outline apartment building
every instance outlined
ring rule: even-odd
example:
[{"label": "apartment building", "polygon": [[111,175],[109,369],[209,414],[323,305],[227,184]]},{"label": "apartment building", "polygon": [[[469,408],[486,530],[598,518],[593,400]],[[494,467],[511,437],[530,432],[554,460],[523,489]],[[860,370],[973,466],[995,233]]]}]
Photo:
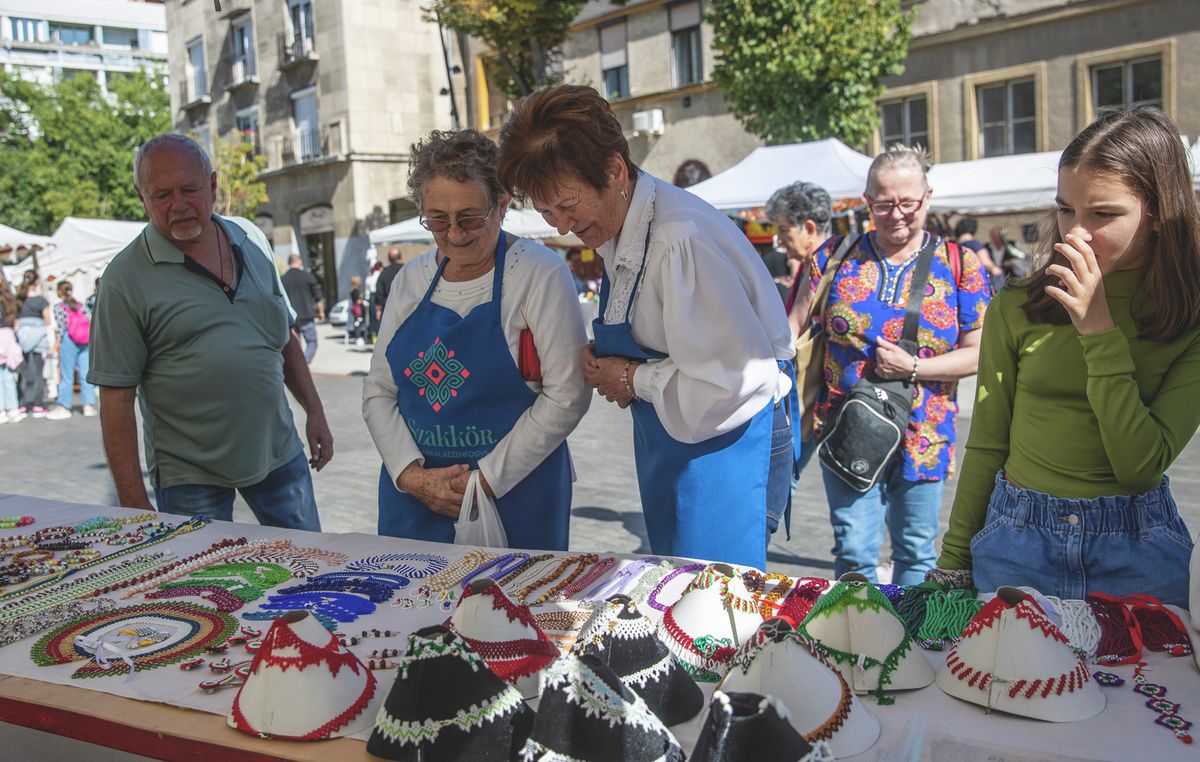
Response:
[{"label": "apartment building", "polygon": [[164,9],[161,3],[122,0],[0,0],[0,63],[5,71],[17,73],[23,78],[47,84],[66,78],[85,76],[95,78],[104,92],[113,81],[140,69],[166,68],[167,40]]},{"label": "apartment building", "polygon": [[278,259],[299,252],[331,296],[345,296],[351,276],[365,276],[370,261],[368,231],[414,215],[417,209],[406,197],[409,145],[432,130],[452,126],[448,74],[454,67],[455,41],[424,20],[418,0],[222,0],[219,13],[211,0],[165,0],[175,129],[193,134],[209,146],[235,132],[250,134],[268,160],[262,178],[271,200],[258,209],[256,222],[272,240]]}]

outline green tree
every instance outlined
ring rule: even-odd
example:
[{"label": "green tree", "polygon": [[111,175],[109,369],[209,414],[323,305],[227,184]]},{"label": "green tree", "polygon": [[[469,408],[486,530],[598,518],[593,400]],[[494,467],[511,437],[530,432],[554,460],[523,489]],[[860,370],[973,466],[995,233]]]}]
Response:
[{"label": "green tree", "polygon": [[266,167],[266,157],[258,151],[253,135],[234,132],[215,142],[213,163],[217,176],[217,195],[215,211],[223,216],[238,216],[252,218],[259,205],[269,201],[265,183],[258,180],[258,175]]},{"label": "green tree", "polygon": [[[560,47],[573,21],[585,4],[585,0],[435,0],[425,13],[428,20],[438,21],[446,27],[480,40],[490,47],[493,54],[484,59],[487,77],[508,99],[516,100],[544,86],[555,84],[562,78],[556,73]],[[613,0],[614,4],[622,5],[626,0]]]},{"label": "green tree", "polygon": [[858,0],[852,4],[842,0],[707,0],[706,19],[712,24],[717,61],[713,78],[722,89],[731,109],[747,129],[771,145],[836,137],[850,145],[864,145],[878,123],[876,99],[884,92],[879,78],[903,72],[914,14],[901,10],[901,0]]},{"label": "green tree", "polygon": [[28,82],[10,74],[0,74],[0,222],[32,232],[48,234],[67,216],[77,216],[137,220],[145,217],[133,186],[132,160],[137,147],[151,137],[171,128],[168,92],[160,74],[139,71],[126,78],[110,77],[108,96],[103,95],[95,79],[79,75],[48,86]]}]

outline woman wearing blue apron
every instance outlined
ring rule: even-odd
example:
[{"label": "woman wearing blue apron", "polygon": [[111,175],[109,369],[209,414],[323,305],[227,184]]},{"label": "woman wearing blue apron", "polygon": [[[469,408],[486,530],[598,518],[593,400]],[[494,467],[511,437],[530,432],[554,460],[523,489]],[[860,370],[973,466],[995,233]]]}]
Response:
[{"label": "woman wearing blue apron", "polygon": [[512,548],[567,549],[572,472],[565,439],[587,409],[590,393],[580,377],[579,345],[586,339],[570,273],[559,256],[530,241],[505,234],[499,227],[510,198],[494,180],[494,143],[472,130],[458,133],[437,133],[413,148],[414,167],[409,181],[414,198],[421,200],[422,219],[439,247],[404,266],[392,282],[377,346],[364,391],[364,416],[384,460],[379,482],[379,534],[450,543],[470,470],[478,469],[486,489],[494,496]]},{"label": "woman wearing blue apron", "polygon": [[[609,401],[631,409],[639,490],[651,549],[656,554],[687,556],[766,569],[768,493],[786,499],[793,463],[786,399],[791,383],[779,363],[795,356],[793,344],[777,290],[759,256],[733,222],[697,197],[636,169],[619,123],[604,99],[590,87],[562,86],[539,91],[517,103],[502,129],[499,177],[509,191],[528,197],[560,233],[572,232],[603,258],[605,269],[599,317],[594,323],[595,344],[583,350],[584,377]],[[780,468],[772,469],[772,434],[779,428]]]}]

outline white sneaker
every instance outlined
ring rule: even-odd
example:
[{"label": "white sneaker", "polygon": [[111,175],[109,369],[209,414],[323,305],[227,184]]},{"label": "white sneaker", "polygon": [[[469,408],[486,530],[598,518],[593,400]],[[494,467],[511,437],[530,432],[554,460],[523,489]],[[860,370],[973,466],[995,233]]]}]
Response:
[{"label": "white sneaker", "polygon": [[12,420],[9,416],[8,411],[0,411],[0,424],[4,424],[12,422]]},{"label": "white sneaker", "polygon": [[365,341],[362,337],[358,337],[355,342],[356,346],[363,346],[365,345]]},{"label": "white sneaker", "polygon": [[27,417],[26,413],[17,408],[7,412],[7,416],[8,422],[14,423],[22,421]]},{"label": "white sneaker", "polygon": [[72,415],[71,411],[61,405],[56,405],[44,416],[48,420],[62,420],[69,419]]},{"label": "white sneaker", "polygon": [[97,411],[95,407],[90,405],[85,405],[83,408],[83,415],[86,417],[93,417],[97,415]]}]

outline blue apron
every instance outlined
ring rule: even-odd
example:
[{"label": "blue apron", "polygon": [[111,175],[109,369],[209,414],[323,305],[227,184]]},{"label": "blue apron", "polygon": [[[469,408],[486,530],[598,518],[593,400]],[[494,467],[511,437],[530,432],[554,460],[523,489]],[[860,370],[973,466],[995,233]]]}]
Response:
[{"label": "blue apron", "polygon": [[[385,352],[398,391],[397,406],[425,459],[426,469],[468,463],[474,470],[538,397],[525,383],[510,352],[501,321],[502,277],[505,269],[506,235],[502,230],[497,247],[491,301],[474,307],[465,317],[430,300],[447,264],[444,258],[418,307],[397,329]],[[565,441],[519,483],[496,501],[511,548],[567,550],[572,491],[569,456]],[[380,470],[378,534],[441,542],[454,542],[454,519],[435,513],[419,500],[397,489],[385,467]]]},{"label": "blue apron", "polygon": [[[656,555],[677,555],[766,569],[766,505],[774,404],[769,403],[752,418],[734,430],[693,445],[677,441],[665,431],[651,402],[636,399],[630,407],[633,416],[635,457],[641,499],[651,550]],[[646,265],[650,236],[648,229],[641,267],[622,324],[603,323],[611,285],[606,270],[603,276],[598,318],[593,321],[596,356],[619,356],[640,360],[664,359],[667,355],[641,346],[632,336],[631,311]]]}]

